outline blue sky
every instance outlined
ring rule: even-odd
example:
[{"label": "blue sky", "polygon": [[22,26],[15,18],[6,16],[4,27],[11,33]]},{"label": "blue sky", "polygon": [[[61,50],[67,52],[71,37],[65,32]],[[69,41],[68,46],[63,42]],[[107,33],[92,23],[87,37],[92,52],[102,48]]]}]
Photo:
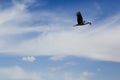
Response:
[{"label": "blue sky", "polygon": [[[120,75],[120,41],[120,15],[119,0],[0,0],[0,58],[0,80],[119,80],[120,78],[119,73]],[[84,20],[93,22],[91,26],[87,25],[78,27],[73,27],[76,23],[76,12],[80,10],[84,18]]]}]

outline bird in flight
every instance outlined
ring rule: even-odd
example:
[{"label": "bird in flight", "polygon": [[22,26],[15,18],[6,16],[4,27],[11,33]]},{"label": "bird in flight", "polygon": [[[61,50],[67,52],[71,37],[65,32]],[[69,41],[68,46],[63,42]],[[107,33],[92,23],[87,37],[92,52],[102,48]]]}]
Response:
[{"label": "bird in flight", "polygon": [[73,26],[80,26],[88,24],[91,25],[93,23],[89,22],[86,22],[84,21],[82,16],[80,12],[77,12],[76,17],[77,15],[77,24]]}]

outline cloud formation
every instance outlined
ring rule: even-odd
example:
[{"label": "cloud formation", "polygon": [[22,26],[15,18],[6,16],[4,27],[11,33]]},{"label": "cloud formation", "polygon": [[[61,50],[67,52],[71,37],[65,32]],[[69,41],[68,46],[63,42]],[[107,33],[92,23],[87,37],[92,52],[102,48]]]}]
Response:
[{"label": "cloud formation", "polygon": [[[39,78],[38,73],[34,72],[30,73],[31,72],[26,72],[25,70],[18,66],[13,67],[1,68],[0,69],[0,79],[8,80],[6,79],[13,80],[18,80],[22,79],[23,80],[40,80],[40,76]],[[12,73],[12,74],[11,75],[11,73]]]},{"label": "cloud formation", "polygon": [[[53,12],[53,13],[47,11],[35,12],[28,12],[26,6],[29,4],[23,3],[19,4],[15,1],[13,6],[7,9],[1,11],[0,15],[0,19],[4,19],[0,21],[0,45],[1,53],[9,53],[12,55],[40,55],[51,56],[51,59],[55,60],[63,58],[67,56],[73,56],[82,57],[99,60],[120,62],[120,57],[119,59],[120,53],[120,48],[119,50],[120,45],[119,40],[120,42],[120,22],[120,16],[119,14],[106,19],[100,23],[96,25],[97,24],[90,26],[82,26],[77,28],[73,28],[71,23],[75,22],[69,19],[71,18],[66,17],[59,15]],[[29,32],[36,32],[38,33],[36,37],[30,39],[26,37],[28,39],[23,38],[19,40],[14,36],[19,36],[22,34],[24,37],[24,34],[30,35]],[[35,25],[31,25],[32,22],[37,22],[35,21],[40,21],[44,23],[45,23],[45,25],[41,24]],[[13,37],[9,39],[5,37],[10,37],[12,36]],[[19,43],[14,43],[15,40],[19,41],[17,42]],[[37,18],[32,16],[35,16],[38,15]],[[46,21],[44,18],[45,16],[47,19]],[[9,12],[13,12],[11,13],[8,15]]]},{"label": "cloud formation", "polygon": [[8,67],[4,68],[0,67],[0,79],[3,80],[8,80],[6,79],[13,80],[57,80],[55,79],[60,80],[88,80],[88,78],[92,77],[94,73],[90,72],[83,72],[77,76],[76,76],[71,72],[66,71],[62,72],[63,71],[55,72],[49,72],[51,71],[47,72],[41,72],[43,71],[39,72],[35,71],[29,72],[31,71],[26,71],[26,70],[18,66],[14,66],[16,67]]},{"label": "cloud formation", "polygon": [[37,59],[33,56],[26,56],[21,59],[24,61],[33,62]]}]

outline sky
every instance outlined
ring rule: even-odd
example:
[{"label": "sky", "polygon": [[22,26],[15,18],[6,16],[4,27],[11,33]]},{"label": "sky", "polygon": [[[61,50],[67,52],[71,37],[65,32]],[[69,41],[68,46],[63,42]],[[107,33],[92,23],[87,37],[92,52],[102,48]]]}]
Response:
[{"label": "sky", "polygon": [[[0,80],[119,80],[120,78],[119,74],[120,74],[120,35],[120,9],[119,5],[120,1],[118,0],[0,0]],[[73,27],[73,25],[77,24],[76,19],[76,12],[80,11],[85,21],[89,21],[92,22],[92,25],[88,25]]]}]

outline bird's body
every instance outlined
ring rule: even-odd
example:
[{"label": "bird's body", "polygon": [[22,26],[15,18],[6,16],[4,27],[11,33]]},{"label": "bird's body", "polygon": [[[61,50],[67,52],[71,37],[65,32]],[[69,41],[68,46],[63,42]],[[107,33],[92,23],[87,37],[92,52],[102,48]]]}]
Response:
[{"label": "bird's body", "polygon": [[77,15],[77,24],[73,26],[79,26],[88,24],[91,25],[91,22],[86,22],[84,21],[82,16],[80,12],[77,12],[76,17]]}]

